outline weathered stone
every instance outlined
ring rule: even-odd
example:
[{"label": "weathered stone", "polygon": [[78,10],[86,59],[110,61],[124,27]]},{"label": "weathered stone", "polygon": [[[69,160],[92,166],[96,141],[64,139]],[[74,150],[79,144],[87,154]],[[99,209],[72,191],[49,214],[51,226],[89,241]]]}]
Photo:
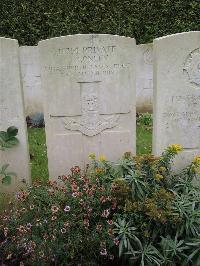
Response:
[{"label": "weathered stone", "polygon": [[154,102],[154,115],[153,150],[154,154],[158,155],[170,144],[177,143],[183,145],[183,151],[178,158],[176,166],[177,168],[181,168],[185,166],[191,161],[193,157],[200,153],[200,32],[190,32],[172,35],[154,40]]},{"label": "weathered stone", "polygon": [[21,180],[24,179],[28,183],[30,183],[29,158],[27,138],[27,132],[25,120],[22,89],[21,85],[19,63],[19,49],[18,42],[15,40],[3,38],[0,38],[0,130],[6,131],[9,126],[13,126],[17,127],[19,131],[18,136],[20,143],[16,146],[8,150],[0,151],[0,163],[1,167],[4,164],[9,163],[8,172],[14,172],[17,174],[17,178],[12,178],[12,184],[8,187],[0,185],[0,189],[4,191],[13,191],[17,189],[21,184]]},{"label": "weathered stone", "polygon": [[39,60],[39,55],[38,46],[22,46],[19,48],[20,54],[20,58],[21,70],[23,87],[24,95],[25,110],[25,114],[28,115],[34,114],[39,112],[43,112],[43,103],[41,85],[40,73]]},{"label": "weathered stone", "polygon": [[137,45],[136,54],[136,108],[137,112],[152,112],[153,110],[153,44],[144,44],[140,45]]},{"label": "weathered stone", "polygon": [[109,160],[114,161],[118,160],[124,152],[129,151],[135,153],[135,55],[136,46],[134,39],[124,37],[108,35],[75,35],[44,40],[39,43],[41,66],[42,90],[44,90],[44,109],[48,155],[49,170],[51,178],[57,178],[58,175],[68,172],[71,167],[75,165],[85,166],[88,162],[88,154],[93,151],[98,156],[103,153]]}]

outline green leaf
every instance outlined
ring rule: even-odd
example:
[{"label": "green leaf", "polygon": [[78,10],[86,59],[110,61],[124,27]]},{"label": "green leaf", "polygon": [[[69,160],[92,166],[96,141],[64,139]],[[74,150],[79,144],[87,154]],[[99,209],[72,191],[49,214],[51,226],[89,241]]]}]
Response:
[{"label": "green leaf", "polygon": [[7,132],[3,131],[0,131],[0,140],[2,141],[6,141],[8,139],[8,135]]},{"label": "green leaf", "polygon": [[15,137],[18,133],[18,129],[16,127],[12,126],[7,129],[7,133],[9,137]]},{"label": "green leaf", "polygon": [[5,185],[10,185],[11,183],[11,176],[7,175],[2,179],[2,184]]},{"label": "green leaf", "polygon": [[15,137],[11,137],[8,141],[9,144],[13,146],[17,145],[19,142],[19,140]]}]

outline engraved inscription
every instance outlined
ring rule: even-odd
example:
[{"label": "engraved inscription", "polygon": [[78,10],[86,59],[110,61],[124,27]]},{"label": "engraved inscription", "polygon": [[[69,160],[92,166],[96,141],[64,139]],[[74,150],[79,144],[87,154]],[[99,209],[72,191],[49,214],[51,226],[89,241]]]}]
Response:
[{"label": "engraved inscription", "polygon": [[98,86],[98,82],[82,82],[84,83],[80,83],[81,89],[81,97],[82,115],[80,121],[80,122],[74,119],[68,118],[63,119],[64,124],[66,129],[74,131],[79,131],[85,135],[89,136],[93,136],[98,134],[104,130],[107,129],[115,127],[118,123],[117,122],[119,118],[119,114],[109,115],[100,115],[99,112],[99,107]]},{"label": "engraved inscription", "polygon": [[106,75],[111,75],[115,74],[124,69],[128,69],[131,65],[131,63],[126,63],[118,64],[120,63],[115,63],[113,64],[91,64],[70,65],[56,66],[45,66],[44,69],[47,72],[51,74],[55,74],[57,73],[61,75],[62,76],[70,76],[77,75],[81,76],[88,75],[94,76],[103,75],[108,76]]},{"label": "engraved inscription", "polygon": [[[182,122],[190,123],[191,122],[200,122],[200,114],[198,106],[199,106],[200,102],[200,95],[191,94],[188,94],[184,95],[174,95],[170,97],[169,105],[170,103],[172,104],[170,109],[162,114],[164,121],[169,120],[167,121],[174,122],[181,122],[181,126],[183,125]],[[181,111],[178,111],[174,110],[174,106],[179,110]],[[179,106],[180,108],[177,107]],[[182,109],[183,111],[180,110]]]},{"label": "engraved inscription", "polygon": [[189,106],[193,106],[199,104],[200,104],[200,95],[189,94],[187,95],[175,95],[171,97],[171,102],[176,104],[177,103],[181,103],[181,102],[188,105]]},{"label": "engraved inscription", "polygon": [[74,48],[75,47],[68,48],[70,47],[64,48],[60,48],[54,51],[57,56],[62,55],[71,54],[75,55],[82,54],[107,54],[107,55],[114,52],[116,50],[116,46],[112,45],[110,46],[95,46],[81,47],[83,48],[78,47]]},{"label": "engraved inscription", "polygon": [[117,46],[113,45],[103,46],[99,46],[91,45],[93,46],[77,47],[68,47],[60,48],[52,50],[53,55],[56,62],[58,57],[61,58],[61,63],[58,65],[48,65],[44,66],[44,71],[50,74],[55,74],[63,76],[75,77],[79,77],[81,78],[85,76],[92,76],[90,77],[99,76],[108,76],[116,74],[122,71],[126,70],[131,67],[132,63],[126,62],[116,61],[116,52],[120,52]]},{"label": "engraved inscription", "polygon": [[198,49],[193,50],[187,57],[184,64],[184,67],[183,70],[185,74],[186,72],[190,83],[192,83],[200,87],[200,48],[196,48]]},{"label": "engraved inscription", "polygon": [[165,119],[166,119],[171,122],[179,122],[183,121],[192,122],[200,122],[200,112],[194,111],[189,111],[177,112],[173,111],[175,112],[164,112],[162,115],[164,120]]}]

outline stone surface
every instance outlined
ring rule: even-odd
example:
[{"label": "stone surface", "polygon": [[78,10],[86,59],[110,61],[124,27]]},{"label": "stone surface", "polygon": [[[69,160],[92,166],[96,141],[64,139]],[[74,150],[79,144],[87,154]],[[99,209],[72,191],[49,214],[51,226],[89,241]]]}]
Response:
[{"label": "stone surface", "polygon": [[154,115],[153,150],[154,154],[158,155],[170,144],[178,143],[182,145],[184,149],[183,151],[177,159],[177,168],[181,168],[191,162],[192,158],[198,154],[200,154],[200,32],[187,32],[156,39],[154,43]]},{"label": "stone surface", "polygon": [[140,45],[137,45],[136,54],[136,108],[137,112],[152,112],[153,110],[153,44],[144,44]]},{"label": "stone surface", "polygon": [[22,46],[19,48],[20,54],[20,60],[22,79],[24,95],[25,109],[25,114],[28,115],[35,114],[33,113],[43,112],[43,103],[41,85],[40,71],[39,60],[39,54],[38,47],[36,46]]},{"label": "stone surface", "polygon": [[75,35],[71,36],[61,37],[42,41],[39,44],[41,63],[42,90],[44,90],[44,109],[48,155],[49,170],[51,178],[57,178],[58,175],[67,173],[72,166],[77,165],[84,166],[89,162],[88,154],[93,151],[98,156],[103,153],[109,160],[114,161],[118,160],[124,152],[129,151],[135,153],[135,55],[136,49],[135,40],[130,38],[108,35]]},{"label": "stone surface", "polygon": [[6,191],[10,191],[15,190],[21,185],[20,180],[25,179],[27,183],[30,183],[29,158],[27,138],[27,131],[25,121],[23,98],[20,76],[19,59],[19,49],[18,42],[15,40],[3,38],[0,38],[0,130],[6,131],[9,126],[15,126],[19,129],[18,138],[20,142],[17,146],[5,151],[0,151],[0,165],[8,163],[10,164],[8,170],[16,173],[18,178],[12,178],[12,184],[8,187],[0,185],[0,189]]}]

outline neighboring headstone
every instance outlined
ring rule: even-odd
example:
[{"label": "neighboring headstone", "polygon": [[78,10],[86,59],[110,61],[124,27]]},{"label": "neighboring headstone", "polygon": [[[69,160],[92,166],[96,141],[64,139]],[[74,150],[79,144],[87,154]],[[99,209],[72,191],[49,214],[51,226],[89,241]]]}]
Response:
[{"label": "neighboring headstone", "polygon": [[43,103],[41,85],[40,71],[39,62],[39,54],[38,47],[36,46],[22,46],[19,48],[20,54],[20,59],[21,69],[23,88],[24,94],[25,112],[26,116],[41,112],[43,112]]},{"label": "neighboring headstone", "polygon": [[14,126],[18,128],[19,132],[17,136],[20,142],[18,145],[8,150],[0,151],[0,165],[9,163],[8,172],[14,172],[17,174],[17,178],[13,177],[11,185],[7,187],[0,184],[0,190],[7,191],[13,191],[17,189],[21,184],[20,180],[24,179],[28,183],[30,183],[29,158],[27,138],[27,131],[25,121],[24,108],[23,101],[23,97],[20,78],[19,57],[19,48],[17,40],[10,39],[4,38],[0,38],[0,130],[6,131],[9,126]]},{"label": "neighboring headstone", "polygon": [[140,45],[137,45],[136,54],[136,108],[137,112],[152,112],[153,110],[153,44],[144,44]]},{"label": "neighboring headstone", "polygon": [[98,156],[103,153],[109,160],[114,161],[118,160],[124,152],[128,151],[135,152],[135,55],[136,46],[134,39],[124,37],[108,35],[94,35],[77,35],[55,38],[48,40],[41,41],[39,44],[41,63],[42,90],[44,90],[44,109],[48,155],[49,170],[51,178],[57,178],[58,175],[67,173],[72,166],[76,165],[85,166],[88,162],[88,154],[93,151]]},{"label": "neighboring headstone", "polygon": [[164,149],[170,144],[181,144],[183,147],[183,151],[177,160],[176,168],[181,168],[191,162],[192,158],[198,154],[200,154],[200,32],[190,32],[172,35],[154,40],[154,103],[153,154],[160,155]]}]

